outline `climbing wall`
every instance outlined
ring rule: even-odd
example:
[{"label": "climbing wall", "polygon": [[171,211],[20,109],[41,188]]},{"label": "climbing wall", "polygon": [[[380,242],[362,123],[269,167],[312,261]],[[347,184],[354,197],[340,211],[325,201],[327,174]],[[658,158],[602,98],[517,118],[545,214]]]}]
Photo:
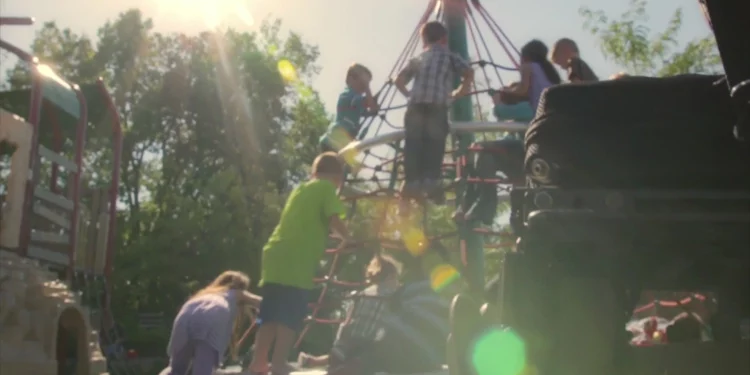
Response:
[{"label": "climbing wall", "polygon": [[36,262],[5,251],[0,251],[0,372],[4,375],[56,375],[60,374],[83,375],[105,375],[107,370],[106,360],[101,353],[97,333],[91,329],[87,310],[81,306],[79,296],[69,290],[68,286],[58,280],[56,275],[44,269]]}]

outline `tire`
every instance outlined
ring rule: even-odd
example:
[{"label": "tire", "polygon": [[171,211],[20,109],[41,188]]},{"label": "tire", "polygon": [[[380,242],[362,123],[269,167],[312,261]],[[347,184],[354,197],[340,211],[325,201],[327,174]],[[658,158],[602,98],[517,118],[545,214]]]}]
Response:
[{"label": "tire", "polygon": [[750,187],[750,173],[744,164],[748,154],[746,145],[734,138],[733,128],[737,120],[726,85],[718,83],[720,76],[684,75],[666,78],[631,77],[625,79],[586,84],[571,84],[552,87],[543,94],[538,112],[525,137],[525,171],[534,185],[574,188],[627,188],[744,189]]}]

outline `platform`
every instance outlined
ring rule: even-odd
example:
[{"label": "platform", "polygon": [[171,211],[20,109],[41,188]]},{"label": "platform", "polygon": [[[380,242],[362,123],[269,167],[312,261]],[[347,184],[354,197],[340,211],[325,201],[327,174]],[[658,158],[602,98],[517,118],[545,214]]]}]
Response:
[{"label": "platform", "polygon": [[[239,366],[228,367],[228,368],[217,371],[214,375],[249,375],[249,372],[242,371]],[[326,375],[326,369],[308,369],[303,371],[292,372],[291,375]],[[425,373],[409,374],[412,375],[448,375],[448,370],[447,365],[440,371]],[[376,373],[376,375],[390,375],[385,373]]]},{"label": "platform", "polygon": [[[496,122],[454,122],[450,124],[450,129],[451,133],[480,133],[487,132],[491,133],[506,132],[525,132],[529,124],[510,121]],[[405,138],[405,130],[398,130],[396,131],[367,138],[360,141],[355,141],[351,142],[345,147],[338,152],[342,154],[355,150],[359,152],[378,146],[400,141]]]}]

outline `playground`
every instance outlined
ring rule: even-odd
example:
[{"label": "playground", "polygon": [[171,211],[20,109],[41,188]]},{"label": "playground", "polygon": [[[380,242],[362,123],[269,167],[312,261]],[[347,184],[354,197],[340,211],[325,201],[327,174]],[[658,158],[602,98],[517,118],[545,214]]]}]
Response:
[{"label": "playground", "polygon": [[[496,117],[492,98],[511,84],[504,76],[521,71],[521,51],[479,0],[428,0],[384,82],[372,82],[377,109],[364,115],[358,134],[336,151],[350,169],[339,191],[355,241],[330,240],[295,350],[325,354],[333,344],[336,328],[347,321],[346,307],[367,285],[362,270],[369,254],[387,252],[405,264],[400,310],[428,312],[403,319],[397,329],[405,346],[381,359],[402,365],[387,373],[468,375],[743,374],[750,372],[748,329],[750,256],[746,228],[750,226],[750,179],[747,144],[737,138],[748,118],[746,61],[738,63],[724,51],[740,48],[720,37],[730,28],[744,28],[727,15],[731,6],[718,1],[705,9],[716,34],[726,72],[722,75],[688,75],[665,78],[637,77],[582,84],[561,84],[547,89],[532,122]],[[25,50],[0,38],[0,48],[16,56],[25,70],[26,83],[0,93],[0,266],[0,368],[3,375],[150,375],[161,370],[163,359],[137,358],[121,322],[155,334],[170,329],[172,313],[141,311],[140,305],[173,306],[211,277],[213,268],[192,280],[151,279],[141,286],[137,279],[152,268],[131,266],[172,243],[140,245],[138,233],[163,230],[173,240],[187,235],[194,244],[159,258],[162,269],[180,270],[215,258],[257,269],[257,261],[248,254],[236,255],[236,247],[260,247],[275,217],[235,222],[236,210],[272,211],[269,207],[282,207],[290,182],[304,179],[302,172],[282,172],[294,164],[307,165],[318,151],[305,121],[316,117],[295,106],[294,122],[274,129],[248,129],[258,115],[271,120],[282,117],[286,86],[303,90],[279,71],[290,61],[259,58],[249,65],[279,79],[252,81],[258,91],[279,93],[279,100],[238,94],[230,68],[205,81],[171,55],[158,84],[142,79],[157,88],[137,100],[160,103],[158,109],[130,111],[133,94],[107,88],[124,75],[105,63],[101,76],[77,85]],[[393,78],[421,51],[420,28],[430,21],[439,21],[448,29],[447,49],[469,62],[475,77],[470,93],[451,102],[448,140],[442,165],[440,201],[403,197],[405,129],[394,114],[406,107]],[[181,166],[208,164],[230,159],[233,165],[201,180],[210,198],[189,196],[199,189],[189,183],[160,211],[152,205],[139,206],[138,194],[167,196],[169,188],[154,188],[145,177],[182,183]],[[217,375],[244,374],[258,322],[243,322],[239,357],[226,355]],[[224,44],[203,37],[177,41],[191,51],[210,50],[213,57],[199,63],[226,66]],[[245,232],[245,243],[202,242],[201,235],[214,226]],[[151,140],[142,129],[123,125],[140,121],[173,133]],[[31,27],[32,18],[0,17],[0,27]],[[175,114],[202,105],[223,110],[181,118]],[[187,130],[199,115],[224,128]],[[291,128],[297,145],[287,149],[280,129]],[[265,178],[273,191],[241,189]],[[161,172],[146,168],[155,154],[165,160]],[[297,159],[273,160],[277,150],[293,150]],[[314,368],[292,372],[299,375],[332,374],[324,369]],[[128,152],[138,141],[144,144],[138,161]],[[118,260],[138,271],[118,275]],[[198,224],[184,225],[183,217],[203,217]],[[193,147],[183,141],[192,137],[208,143]],[[208,211],[213,199],[225,201],[217,211]],[[127,302],[112,302],[117,295],[132,293]],[[671,102],[656,106],[652,101],[668,96]],[[606,120],[617,126],[602,130],[598,125]],[[123,201],[139,209],[125,214]],[[117,236],[125,224],[129,237]],[[644,108],[638,115],[624,107]],[[161,142],[161,153],[148,149]]]}]

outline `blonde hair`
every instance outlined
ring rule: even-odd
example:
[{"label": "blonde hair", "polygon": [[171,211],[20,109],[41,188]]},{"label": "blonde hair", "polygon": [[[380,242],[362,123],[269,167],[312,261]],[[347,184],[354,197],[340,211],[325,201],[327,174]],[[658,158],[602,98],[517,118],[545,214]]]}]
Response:
[{"label": "blonde hair", "polygon": [[226,271],[221,274],[205,287],[194,294],[190,299],[209,294],[218,294],[226,292],[230,290],[247,290],[250,285],[250,278],[244,273],[237,271]]},{"label": "blonde hair", "polygon": [[379,254],[374,256],[368,265],[366,271],[366,279],[372,283],[378,283],[383,281],[390,277],[400,275],[400,268],[398,262],[390,256]]},{"label": "blonde hair", "polygon": [[569,38],[561,38],[554,43],[550,56],[555,57],[561,48],[567,47],[571,52],[576,53],[580,53],[576,42]]},{"label": "blonde hair", "polygon": [[[190,299],[210,294],[222,294],[230,290],[245,291],[250,288],[250,278],[244,273],[237,271],[226,271],[221,274],[205,287],[200,290],[191,296]],[[244,319],[252,317],[253,315],[248,306],[239,306],[238,312],[234,318],[232,331],[232,335],[230,343],[230,353],[236,357],[238,349],[242,326],[241,324]]]}]

